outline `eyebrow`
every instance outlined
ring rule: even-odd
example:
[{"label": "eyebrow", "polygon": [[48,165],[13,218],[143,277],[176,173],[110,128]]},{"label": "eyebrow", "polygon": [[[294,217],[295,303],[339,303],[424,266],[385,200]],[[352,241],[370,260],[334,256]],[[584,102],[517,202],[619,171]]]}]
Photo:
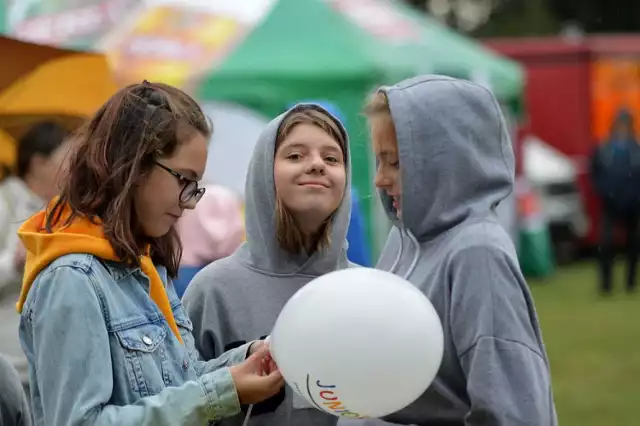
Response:
[{"label": "eyebrow", "polygon": [[280,145],[281,148],[308,148],[302,143],[294,142],[288,143],[285,142]]},{"label": "eyebrow", "polygon": [[[282,144],[281,147],[286,148],[297,148],[308,149],[309,147],[303,143],[299,142],[292,142],[290,143]],[[341,153],[342,151],[340,147],[339,146],[335,146],[332,144],[326,144],[322,146],[322,149],[333,151],[337,153]]]},{"label": "eyebrow", "polygon": [[191,169],[188,169],[178,168],[174,170],[179,173],[185,177],[185,178],[196,181],[201,179],[201,178],[196,172]]},{"label": "eyebrow", "polygon": [[378,153],[378,157],[383,158],[390,156],[397,156],[397,154],[390,150],[383,150]]}]

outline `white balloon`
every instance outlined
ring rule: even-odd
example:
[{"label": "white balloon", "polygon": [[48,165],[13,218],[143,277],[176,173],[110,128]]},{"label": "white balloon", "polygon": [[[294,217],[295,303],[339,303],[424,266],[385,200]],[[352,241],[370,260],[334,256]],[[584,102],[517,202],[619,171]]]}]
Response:
[{"label": "white balloon", "polygon": [[407,281],[390,273],[369,268],[351,268],[330,273],[315,279],[299,290],[286,304],[279,316],[270,337],[270,346],[273,357],[289,385],[318,409],[343,417],[381,417],[400,410],[415,401],[430,386],[441,364],[443,352],[443,333],[439,316],[427,298],[416,288]]}]

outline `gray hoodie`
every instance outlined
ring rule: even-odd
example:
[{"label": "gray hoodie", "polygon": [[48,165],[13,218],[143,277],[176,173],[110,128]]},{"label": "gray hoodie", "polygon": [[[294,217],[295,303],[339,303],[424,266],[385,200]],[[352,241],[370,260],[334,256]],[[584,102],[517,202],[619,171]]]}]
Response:
[{"label": "gray hoodie", "polygon": [[[271,121],[259,139],[250,162],[246,184],[246,218],[247,242],[231,256],[214,262],[199,272],[189,284],[183,302],[194,326],[193,333],[198,351],[206,359],[215,358],[227,349],[246,341],[269,335],[284,305],[294,293],[311,280],[328,272],[348,267],[346,235],[350,217],[350,157],[346,146],[347,181],[345,195],[332,223],[331,245],[328,249],[311,255],[301,254],[296,256],[282,251],[275,234],[275,214],[276,198],[273,174],[276,133],[283,119],[294,110],[302,108],[315,108],[328,113],[318,106],[308,104],[297,106]],[[312,407],[288,387],[281,394],[253,408],[249,426],[316,426],[335,425],[338,418]],[[242,425],[245,414],[220,422],[223,426]],[[347,141],[346,131],[341,127]]]},{"label": "gray hoodie", "polygon": [[549,366],[532,297],[520,270],[515,250],[506,232],[497,222],[495,207],[513,190],[514,172],[514,154],[499,106],[489,91],[473,83],[441,76],[422,76],[382,89],[387,94],[397,134],[402,183],[402,224],[397,219],[391,201],[385,193],[381,193],[382,202],[395,224],[391,232],[377,267],[403,276],[423,291],[433,304],[441,318],[445,339],[444,357],[437,377],[425,394],[408,407],[382,420],[344,421],[345,424],[374,426],[388,424],[431,426],[458,425],[514,426],[551,426],[557,423],[551,388]]}]

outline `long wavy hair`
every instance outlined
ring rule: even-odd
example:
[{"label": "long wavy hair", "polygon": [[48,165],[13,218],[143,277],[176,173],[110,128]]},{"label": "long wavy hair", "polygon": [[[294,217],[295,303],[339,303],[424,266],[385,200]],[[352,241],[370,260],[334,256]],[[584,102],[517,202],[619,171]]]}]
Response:
[{"label": "long wavy hair", "polygon": [[72,212],[63,225],[68,225],[75,217],[82,216],[102,225],[106,237],[111,244],[116,254],[125,266],[140,267],[140,258],[148,247],[153,261],[167,268],[170,277],[177,276],[182,250],[179,238],[174,227],[165,235],[156,239],[143,236],[134,207],[134,199],[137,187],[142,184],[155,164],[156,159],[171,156],[182,141],[188,140],[197,131],[208,139],[212,132],[211,124],[198,105],[189,95],[170,85],[145,82],[123,88],[115,93],[77,133],[74,138],[75,145],[60,196],[47,214],[46,229],[50,233],[61,219],[64,207],[68,205]]}]

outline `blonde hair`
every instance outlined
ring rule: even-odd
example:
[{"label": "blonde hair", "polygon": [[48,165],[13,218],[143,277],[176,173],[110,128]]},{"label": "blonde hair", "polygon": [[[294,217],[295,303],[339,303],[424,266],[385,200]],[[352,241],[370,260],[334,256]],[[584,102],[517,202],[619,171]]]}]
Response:
[{"label": "blonde hair", "polygon": [[365,116],[369,119],[382,114],[389,115],[390,118],[391,113],[388,98],[385,93],[381,91],[377,91],[370,96],[365,104],[364,111]]},{"label": "blonde hair", "polygon": [[[395,134],[395,125],[392,118],[391,111],[387,95],[381,91],[377,91],[370,96],[365,104],[363,112],[368,120],[370,129],[374,120],[379,123],[394,134]],[[374,143],[373,139],[371,138],[371,143]]]},{"label": "blonde hair", "polygon": [[[345,160],[347,155],[346,142],[346,136],[336,121],[326,113],[316,109],[310,108],[291,112],[282,122],[277,132],[275,150],[277,151],[281,144],[297,125],[308,124],[316,126],[323,130],[337,142],[341,149]],[[304,247],[304,236],[296,224],[292,214],[285,206],[276,191],[276,237],[283,250],[293,254],[299,253]],[[335,210],[327,219],[323,225],[315,247],[313,251],[322,250],[329,247],[331,243],[331,225]]]}]

